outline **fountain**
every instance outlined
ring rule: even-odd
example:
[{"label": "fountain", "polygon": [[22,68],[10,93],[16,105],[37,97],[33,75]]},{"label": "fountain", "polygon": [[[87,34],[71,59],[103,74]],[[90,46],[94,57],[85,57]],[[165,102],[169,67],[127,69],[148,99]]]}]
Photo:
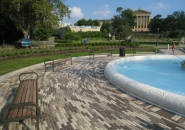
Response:
[{"label": "fountain", "polygon": [[185,61],[184,59],[181,63],[181,67],[184,68],[185,68]]},{"label": "fountain", "polygon": [[[119,71],[115,69],[115,65],[120,63],[122,62],[126,63],[130,61],[134,61],[137,63],[128,64],[124,64],[118,67],[122,68],[124,71],[127,70],[135,71],[135,67],[132,68],[133,65],[136,65],[140,63],[138,62],[145,61],[149,61],[149,59],[154,60],[161,59],[167,59],[167,61],[171,61],[171,65],[169,66],[177,66],[180,64],[177,62],[179,58],[176,58],[176,57],[172,55],[168,55],[164,56],[159,55],[157,56],[146,56],[128,57],[115,60],[114,60],[110,62],[106,65],[104,73],[107,79],[119,88],[136,97],[144,101],[162,108],[179,114],[183,116],[185,116],[185,97],[184,95],[180,95],[176,93],[171,92],[143,83],[140,82],[126,76],[120,73],[123,70],[119,70]],[[158,82],[156,78],[159,76],[154,76],[150,74],[151,75],[146,77],[150,78],[156,80],[152,80],[159,84],[163,83],[167,84],[163,86],[169,89],[169,87],[170,89],[168,80],[165,82],[163,80]],[[146,66],[146,69],[140,73],[136,72],[138,73],[130,72],[129,74],[139,75],[136,77],[144,77],[140,75],[140,74],[147,70],[150,71],[146,73],[150,73],[152,69],[148,69],[149,66]],[[183,59],[183,62],[180,62],[185,69],[185,56],[181,56],[180,59]],[[172,82],[174,82],[178,83],[174,78],[179,76],[175,75],[175,77],[174,76],[174,72],[169,79],[173,79]],[[165,62],[160,62],[156,61],[158,62],[153,62],[152,65],[155,64],[155,66],[159,66],[157,65]],[[167,73],[172,70],[171,69],[170,67],[170,69],[162,73],[162,75]],[[177,85],[175,91],[179,87],[184,86],[182,85]],[[144,65],[142,65],[138,67],[140,71],[143,66]],[[184,90],[185,90],[183,87],[180,92],[185,92]],[[178,71],[182,70],[184,73],[184,70],[180,69],[174,69]],[[162,72],[163,70],[164,69],[160,68],[159,72]],[[173,61],[175,57],[177,61]],[[148,79],[144,78],[146,82]],[[180,76],[180,78],[183,78],[183,76]],[[181,80],[182,82],[185,80]],[[158,71],[154,72],[155,73]]]}]

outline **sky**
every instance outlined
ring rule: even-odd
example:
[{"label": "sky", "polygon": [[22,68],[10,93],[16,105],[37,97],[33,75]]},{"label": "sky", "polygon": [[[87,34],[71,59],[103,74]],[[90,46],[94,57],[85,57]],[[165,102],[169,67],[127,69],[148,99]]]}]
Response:
[{"label": "sky", "polygon": [[122,10],[127,9],[129,8],[133,10],[133,11],[139,9],[145,10],[151,12],[151,17],[149,18],[152,18],[158,14],[162,15],[163,18],[166,18],[168,14],[169,15],[173,14],[174,11],[182,11],[182,9],[185,13],[185,0],[65,0],[63,1],[65,5],[69,6],[70,11],[71,9],[70,19],[66,18],[67,17],[63,18],[62,23],[69,23],[73,25],[79,20],[84,18],[84,19],[88,20],[89,19],[95,20],[95,19],[99,20],[108,19],[112,19],[115,14],[119,14],[116,11],[117,7],[121,7],[124,9]]}]

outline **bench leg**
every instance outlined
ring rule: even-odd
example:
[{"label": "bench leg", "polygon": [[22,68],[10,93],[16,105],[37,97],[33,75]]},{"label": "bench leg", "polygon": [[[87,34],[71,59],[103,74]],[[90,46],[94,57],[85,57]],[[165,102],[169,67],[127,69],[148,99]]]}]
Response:
[{"label": "bench leg", "polygon": [[89,61],[91,59],[91,55],[89,55]]},{"label": "bench leg", "polygon": [[54,64],[52,65],[53,67],[53,73],[54,71]]},{"label": "bench leg", "polygon": [[46,71],[46,63],[45,65],[45,73]]},{"label": "bench leg", "polygon": [[4,124],[4,129],[7,130],[9,130],[9,124],[7,123]]},{"label": "bench leg", "polygon": [[36,124],[37,130],[39,130],[39,118],[35,120],[38,122]]}]

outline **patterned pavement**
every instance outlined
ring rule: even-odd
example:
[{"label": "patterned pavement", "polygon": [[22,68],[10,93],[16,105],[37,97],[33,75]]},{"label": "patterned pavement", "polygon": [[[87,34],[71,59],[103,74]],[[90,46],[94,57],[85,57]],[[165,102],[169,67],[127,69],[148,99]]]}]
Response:
[{"label": "patterned pavement", "polygon": [[[49,68],[47,72],[44,72],[44,65],[34,70],[39,74],[38,86],[39,88],[39,105],[41,109],[40,126],[40,130],[149,130],[147,129],[156,130],[185,130],[185,118],[157,107],[141,101],[133,97],[117,88],[106,79],[103,73],[105,65],[110,61],[119,57],[115,56],[111,57],[102,56],[91,60],[86,57],[77,58],[73,60],[73,65],[69,65],[69,63],[55,67],[56,72],[52,72],[52,68]],[[19,83],[18,76],[15,76],[0,83],[0,109],[6,104],[11,103]],[[28,119],[24,121],[24,124],[14,123],[10,123],[9,126],[10,130],[24,130],[26,129],[35,130],[35,120]],[[3,129],[3,124],[1,122],[0,129]]]}]

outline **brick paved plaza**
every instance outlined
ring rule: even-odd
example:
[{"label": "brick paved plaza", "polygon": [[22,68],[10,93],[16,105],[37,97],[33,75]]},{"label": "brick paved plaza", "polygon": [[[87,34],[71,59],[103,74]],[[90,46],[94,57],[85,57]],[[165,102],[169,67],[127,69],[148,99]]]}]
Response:
[{"label": "brick paved plaza", "polygon": [[[110,61],[121,57],[116,56],[110,57],[102,56],[91,60],[87,57],[74,58],[73,65],[65,66],[59,66],[55,67],[55,71],[54,73],[50,67],[47,72],[44,72],[44,65],[37,68],[34,71],[38,73],[39,77],[38,83],[39,91],[39,105],[41,109],[40,126],[40,130],[117,130],[146,130],[150,129],[155,130],[185,130],[185,118],[141,101],[131,96],[117,88],[106,79],[103,73],[105,65]],[[19,84],[18,75],[1,82],[0,83],[0,108],[7,104],[12,102],[14,95]],[[24,124],[14,123],[10,123],[9,126],[10,130],[25,130],[28,126],[30,130],[35,130],[35,120],[28,119],[24,121]],[[0,129],[3,129],[3,124],[1,122]]]}]

